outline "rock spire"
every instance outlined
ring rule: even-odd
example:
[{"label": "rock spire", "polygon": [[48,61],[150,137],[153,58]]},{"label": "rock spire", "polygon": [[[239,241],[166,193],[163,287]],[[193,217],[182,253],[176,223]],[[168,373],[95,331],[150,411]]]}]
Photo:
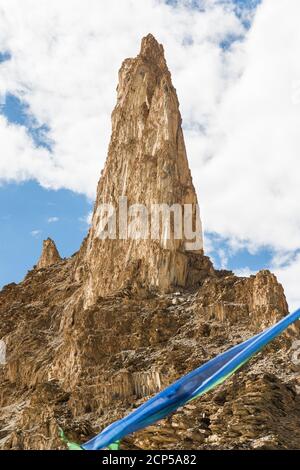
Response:
[{"label": "rock spire", "polygon": [[[112,114],[112,133],[106,163],[98,185],[97,195],[90,232],[81,250],[75,277],[79,279],[85,278],[87,303],[92,304],[97,298],[128,286],[153,287],[163,291],[168,291],[174,286],[186,286],[198,281],[197,269],[201,271],[202,241],[202,232],[196,194],[188,164],[176,91],[172,84],[171,77],[165,60],[163,46],[150,34],[142,39],[140,52],[137,57],[124,60],[119,73],[119,83],[117,89],[117,103]],[[122,226],[125,220],[120,221],[118,213],[110,214],[110,221],[117,230],[115,236],[104,239],[99,238],[99,233],[103,228],[103,219],[99,213],[104,204],[109,204],[118,209],[126,207],[128,217],[125,217],[128,223],[139,211],[139,217],[145,217],[142,231],[146,228],[146,232],[138,240],[130,236],[128,230]],[[175,235],[175,225],[181,218],[185,221],[189,220],[193,229],[194,244],[189,243],[183,228],[181,238]],[[157,204],[174,209],[174,204],[181,207],[170,211],[170,219],[162,221],[156,218],[154,222],[151,216],[157,209],[156,216],[161,217],[164,209],[158,209]],[[159,224],[159,235],[152,236],[151,228]],[[183,209],[189,205],[190,213],[186,216]],[[137,205],[145,206],[148,212],[145,216],[144,209]],[[179,218],[175,220],[176,209]],[[170,220],[169,231],[167,227]]]},{"label": "rock spire", "polygon": [[43,244],[42,253],[36,267],[38,269],[44,268],[57,263],[62,260],[57,249],[54,241],[50,238],[49,238],[45,240],[44,239]]}]

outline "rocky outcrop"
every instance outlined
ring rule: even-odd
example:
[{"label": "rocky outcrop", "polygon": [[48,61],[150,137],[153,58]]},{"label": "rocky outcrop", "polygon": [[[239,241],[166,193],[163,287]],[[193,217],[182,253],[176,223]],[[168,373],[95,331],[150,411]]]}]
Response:
[{"label": "rocky outcrop", "polygon": [[43,246],[42,253],[38,262],[36,266],[37,269],[45,268],[61,261],[61,258],[54,242],[51,238],[47,239],[43,241]]},{"label": "rocky outcrop", "polygon": [[[83,284],[73,282],[72,273],[76,259],[70,258],[40,271],[32,270],[22,284],[6,286],[0,294],[0,337],[5,341],[7,349],[7,364],[0,367],[0,447],[7,449],[50,449],[64,448],[58,437],[58,425],[62,426],[72,438],[80,442],[85,441],[115,419],[120,418],[153,394],[184,374],[233,345],[248,338],[286,312],[287,307],[282,289],[272,274],[265,271],[252,278],[239,278],[227,272],[210,274],[199,288],[190,293],[184,289],[168,294],[156,293],[143,299],[136,297],[130,291],[100,299],[90,308],[83,311],[78,302]],[[169,418],[124,440],[123,448],[165,449],[214,448],[297,448],[300,444],[299,397],[298,370],[291,360],[295,331],[289,330],[220,387],[196,400]],[[257,285],[264,294],[258,306]],[[275,299],[282,308],[274,308]]]},{"label": "rocky outcrop", "polygon": [[200,300],[208,316],[211,316],[223,322],[225,321],[230,323],[239,322],[246,318],[254,326],[259,325],[260,328],[264,328],[273,324],[281,318],[283,314],[288,314],[288,307],[282,286],[278,282],[274,274],[267,270],[263,270],[258,273],[247,278],[241,278],[237,277],[231,273],[226,274],[220,278],[217,276],[213,278],[207,278],[204,283],[198,294]]},{"label": "rocky outcrop", "polygon": [[[117,201],[120,195],[127,194],[129,200],[146,204],[153,199],[161,203],[162,196],[169,204],[197,202],[185,155],[177,98],[166,66],[162,48],[151,35],[143,39],[141,51],[137,58],[125,60],[121,69],[117,105],[113,114],[113,132],[107,162],[99,185],[91,230],[80,251],[68,259],[61,260],[53,242],[46,240],[38,268],[29,272],[22,283],[5,286],[0,293],[0,337],[6,348],[6,363],[0,366],[0,449],[61,449],[65,447],[58,437],[58,427],[62,426],[72,439],[81,442],[86,441],[114,420],[122,417],[159,390],[216,355],[267,327],[289,311],[282,287],[268,270],[248,278],[235,276],[232,272],[215,270],[201,250],[187,250],[186,240],[167,239],[163,237],[158,240],[102,240],[97,236],[100,222],[98,209],[102,202]],[[300,332],[295,326],[278,338],[221,386],[189,404],[167,419],[125,439],[122,444],[127,449],[213,449],[300,448],[300,399],[299,366],[292,361],[294,339]]]},{"label": "rocky outcrop", "polygon": [[[76,272],[76,279],[83,279],[85,284],[86,305],[92,305],[99,295],[103,296],[129,286],[137,291],[152,288],[167,292],[173,286],[186,286],[197,285],[201,276],[202,263],[201,256],[195,260],[195,253],[202,253],[202,233],[200,217],[197,211],[197,199],[188,164],[181,124],[178,100],[164,56],[163,48],[151,34],[143,39],[139,55],[133,59],[125,59],[119,73],[119,82],[117,90],[117,103],[112,115],[112,134],[106,163],[99,182],[91,229],[81,252]],[[184,237],[176,239],[173,218],[170,223],[170,236],[167,236],[167,225],[160,224],[154,240],[149,232],[154,228],[154,206],[159,204],[170,207],[176,204],[182,218],[185,204],[190,204],[192,228],[198,234],[188,239]],[[103,228],[103,219],[100,209],[105,204],[110,204],[117,209],[116,240],[100,239],[99,234]],[[140,221],[145,213],[136,205],[142,205],[149,211],[141,223],[147,234],[143,232],[139,240],[130,235],[130,227],[126,230],[123,222],[119,222],[119,215],[125,204],[128,209],[128,221],[135,221],[138,214]]]}]

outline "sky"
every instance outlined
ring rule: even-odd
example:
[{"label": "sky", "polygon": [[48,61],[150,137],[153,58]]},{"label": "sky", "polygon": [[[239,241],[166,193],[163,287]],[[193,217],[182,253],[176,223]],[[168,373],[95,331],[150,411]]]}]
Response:
[{"label": "sky", "polygon": [[300,207],[299,160],[300,66],[299,58],[300,32],[298,25],[300,0],[164,0],[51,0],[0,0],[0,287],[10,282],[19,282],[38,260],[43,240],[49,236],[54,239],[62,256],[67,257],[77,250],[87,232],[97,183],[105,161],[111,128],[110,115],[115,103],[118,70],[124,58],[137,56],[141,38],[150,32],[164,45],[166,57],[179,98],[188,157],[199,201],[205,234],[205,250],[219,268],[230,269],[241,275],[249,275],[266,268],[272,270],[283,284],[291,310],[300,306]]}]

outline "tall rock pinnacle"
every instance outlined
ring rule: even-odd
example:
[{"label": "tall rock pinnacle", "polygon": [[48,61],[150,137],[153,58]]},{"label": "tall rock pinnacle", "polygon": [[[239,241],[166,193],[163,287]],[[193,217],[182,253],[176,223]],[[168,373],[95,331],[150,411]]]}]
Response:
[{"label": "tall rock pinnacle", "polygon": [[42,253],[39,260],[37,264],[37,269],[39,269],[47,267],[60,261],[61,261],[61,258],[54,242],[52,239],[49,238],[43,241],[43,246]]},{"label": "tall rock pinnacle", "polygon": [[[198,254],[196,270],[201,265],[202,247],[202,232],[195,191],[187,160],[177,96],[165,59],[163,48],[150,33],[142,40],[140,53],[135,59],[125,59],[119,72],[119,83],[117,89],[117,103],[112,114],[112,133],[106,163],[99,182],[91,227],[88,237],[81,250],[76,271],[76,276],[86,281],[85,295],[87,304],[93,303],[99,295],[105,295],[127,286],[153,287],[166,292],[173,286],[186,286],[197,281],[195,266],[191,269],[191,260],[195,261]],[[103,204],[109,204],[120,210],[127,211],[125,219],[130,223],[139,213],[142,235],[131,238],[132,224],[129,229],[117,211],[115,215],[110,212],[108,218],[113,226],[110,232],[111,236],[105,239],[98,234],[103,232]],[[178,218],[175,222],[175,212],[170,212],[169,231],[161,220],[151,218],[151,214],[157,210],[158,204],[170,207],[174,204],[180,205]],[[185,226],[181,237],[175,234],[175,223],[181,218],[185,221],[190,221],[193,228],[193,236],[198,241],[194,245],[188,242],[193,238],[186,236]],[[159,224],[159,237],[151,234],[155,224]],[[185,205],[190,207],[191,212],[187,216],[184,212]],[[144,205],[148,211],[145,216]],[[112,233],[117,226],[117,233]]]}]

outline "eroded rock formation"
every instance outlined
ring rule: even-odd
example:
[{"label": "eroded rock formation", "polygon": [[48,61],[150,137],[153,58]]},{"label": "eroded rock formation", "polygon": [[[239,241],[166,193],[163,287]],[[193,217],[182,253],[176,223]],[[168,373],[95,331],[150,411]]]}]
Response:
[{"label": "eroded rock formation", "polygon": [[41,255],[36,267],[37,267],[37,269],[45,268],[61,261],[61,258],[58,251],[54,241],[49,238],[43,241],[43,246]]},{"label": "eroded rock formation", "polygon": [[[202,231],[200,217],[197,213],[197,198],[188,164],[181,124],[178,100],[164,56],[163,47],[150,34],[142,40],[140,53],[135,59],[125,59],[119,72],[119,82],[117,90],[117,103],[112,115],[112,134],[106,163],[99,183],[90,233],[82,249],[76,273],[76,279],[85,279],[86,304],[92,304],[99,295],[106,295],[129,286],[138,290],[152,288],[167,291],[173,286],[191,286],[200,281],[202,264],[200,256],[194,264],[194,254],[202,251]],[[117,240],[98,239],[101,223],[100,205],[111,203],[118,211],[117,217],[123,207],[119,197],[127,197],[128,221],[133,213],[132,204],[143,204],[148,210],[149,235],[146,239],[138,240],[130,238],[129,230],[117,224]],[[180,239],[168,238],[162,225],[158,239],[154,240],[150,238],[150,231],[154,223],[150,216],[155,204],[163,204],[171,206],[178,203],[182,212],[185,204],[191,204],[191,216],[195,231],[197,227],[198,245],[191,247],[196,238],[188,240],[183,237]],[[119,235],[122,229],[121,240]]]},{"label": "eroded rock formation", "polygon": [[[22,283],[5,286],[0,293],[0,337],[5,343],[7,351],[6,364],[0,366],[0,449],[61,449],[65,446],[58,438],[58,426],[62,426],[72,439],[82,443],[114,420],[120,418],[159,390],[216,355],[267,327],[287,313],[288,308],[282,287],[268,270],[248,278],[235,276],[232,272],[215,270],[210,261],[201,251],[189,252],[183,242],[172,239],[166,247],[164,238],[154,241],[97,240],[99,203],[117,200],[125,192],[129,200],[147,203],[167,196],[167,203],[197,202],[186,159],[176,96],[164,59],[162,47],[149,35],[143,41],[139,57],[125,61],[121,69],[117,105],[113,114],[113,131],[108,158],[99,186],[91,230],[80,251],[68,259],[61,260],[50,242],[45,247],[38,268],[29,272]],[[300,398],[299,367],[291,361],[293,340],[300,334],[295,326],[276,340],[224,384],[189,404],[169,418],[125,439],[123,448],[174,449],[300,448]]]}]

